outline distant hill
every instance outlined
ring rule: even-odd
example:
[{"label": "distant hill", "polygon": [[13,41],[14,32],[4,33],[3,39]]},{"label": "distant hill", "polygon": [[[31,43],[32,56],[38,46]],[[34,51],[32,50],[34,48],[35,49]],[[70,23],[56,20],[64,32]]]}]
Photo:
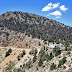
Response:
[{"label": "distant hill", "polygon": [[61,42],[64,41],[71,43],[72,41],[72,27],[70,27],[56,21],[43,17],[38,15],[27,13],[16,11],[14,12],[7,12],[1,15],[0,16],[0,45],[4,43],[7,43],[8,44],[12,38],[13,37],[15,37],[11,35],[13,34],[17,35],[17,33],[21,32],[23,35],[25,33],[27,35],[32,35],[33,38],[40,38],[38,39],[42,38],[41,39],[51,42],[55,42],[58,43],[60,40]]}]

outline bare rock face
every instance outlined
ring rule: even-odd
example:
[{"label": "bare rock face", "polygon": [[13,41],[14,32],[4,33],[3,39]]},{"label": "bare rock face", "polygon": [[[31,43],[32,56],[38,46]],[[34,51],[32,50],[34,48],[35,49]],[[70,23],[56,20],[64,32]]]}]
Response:
[{"label": "bare rock face", "polygon": [[[71,43],[72,41],[72,27],[67,26],[63,24],[47,18],[37,15],[33,14],[27,13],[17,11],[13,12],[7,12],[1,15],[0,16],[0,45],[6,46],[8,45],[13,46],[22,44],[21,45],[22,47],[26,46],[26,44],[29,36],[30,38],[28,42],[30,43],[30,39],[31,40],[34,38],[36,38],[51,42],[55,42],[57,43],[61,41],[65,41]],[[27,39],[26,36],[26,35],[28,35]]]}]

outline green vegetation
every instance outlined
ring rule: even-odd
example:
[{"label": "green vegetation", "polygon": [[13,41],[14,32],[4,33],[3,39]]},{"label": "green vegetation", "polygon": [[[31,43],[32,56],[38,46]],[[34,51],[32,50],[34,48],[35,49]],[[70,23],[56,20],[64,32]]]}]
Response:
[{"label": "green vegetation", "polygon": [[32,49],[29,53],[30,55],[34,55],[37,54],[37,49],[35,48],[36,49]]},{"label": "green vegetation", "polygon": [[72,47],[72,46],[68,46],[67,49],[68,50],[70,50]]},{"label": "green vegetation", "polygon": [[29,61],[26,63],[25,68],[29,69],[30,68],[32,67],[32,62],[30,58]]},{"label": "green vegetation", "polygon": [[63,69],[66,69],[66,66],[63,66]]},{"label": "green vegetation", "polygon": [[26,72],[25,69],[20,72]]},{"label": "green vegetation", "polygon": [[67,55],[71,54],[70,50],[69,52],[68,50]]},{"label": "green vegetation", "polygon": [[61,50],[56,50],[55,55],[56,56],[60,55],[61,54]]},{"label": "green vegetation", "polygon": [[31,55],[35,54],[34,53],[34,49],[33,49],[28,53]]},{"label": "green vegetation", "polygon": [[42,58],[45,53],[45,52],[42,48],[39,53],[40,57]]},{"label": "green vegetation", "polygon": [[71,50],[72,46],[68,45],[65,47],[66,52],[67,50]]},{"label": "green vegetation", "polygon": [[17,56],[18,62],[20,60],[20,56]]},{"label": "green vegetation", "polygon": [[50,69],[51,70],[56,69],[56,64],[52,63]]},{"label": "green vegetation", "polygon": [[12,51],[11,47],[8,51],[10,54]]},{"label": "green vegetation", "polygon": [[60,60],[58,66],[58,68],[62,66],[60,65],[63,65],[66,61],[66,57],[62,57],[64,58]]},{"label": "green vegetation", "polygon": [[7,71],[11,72],[9,71],[14,67],[15,63],[11,61],[10,61],[8,65],[4,70],[5,72],[9,72]]},{"label": "green vegetation", "polygon": [[54,57],[51,51],[50,56],[50,60]]},{"label": "green vegetation", "polygon": [[26,50],[23,50],[20,56],[22,57],[26,54],[25,51]]},{"label": "green vegetation", "polygon": [[66,52],[67,51],[67,47],[65,47]]},{"label": "green vegetation", "polygon": [[45,42],[44,40],[44,44],[47,44],[46,40]]},{"label": "green vegetation", "polygon": [[[9,12],[7,13],[2,15],[1,17],[2,17],[0,21],[0,27],[2,28],[0,28],[2,31],[2,33],[0,33],[2,35],[3,33],[6,37],[4,38],[7,38],[2,41],[1,42],[7,45],[10,45],[11,42],[12,45],[16,45],[16,43],[20,43],[21,46],[25,46],[24,45],[22,42],[22,41],[24,42],[23,38],[28,38],[26,37],[25,37],[24,33],[26,33],[26,36],[27,34],[29,38],[31,34],[32,39],[31,37],[28,42],[29,42],[28,44],[26,40],[26,46],[30,46],[29,44],[33,42],[33,38],[38,38],[43,41],[44,40],[45,47],[40,50],[39,54],[36,53],[38,52],[37,49],[32,49],[29,53],[30,55],[28,56],[27,54],[26,58],[21,62],[25,61],[26,62],[22,65],[20,65],[20,67],[21,68],[16,70],[16,72],[25,72],[25,68],[27,71],[27,69],[31,70],[29,68],[33,67],[37,67],[37,71],[39,66],[40,67],[45,68],[43,67],[47,65],[42,64],[45,62],[45,64],[47,63],[48,65],[48,61],[50,61],[51,60],[52,62],[51,58],[52,60],[54,56],[57,56],[61,54],[61,50],[58,47],[54,48],[55,49],[51,52],[48,52],[48,48],[45,46],[50,44],[48,43],[51,42],[54,44],[55,41],[58,44],[63,41],[64,42],[68,42],[66,43],[65,44],[66,49],[64,50],[70,50],[72,47],[69,46],[69,43],[72,42],[72,38],[71,34],[72,28],[70,27],[65,26],[61,24],[60,23],[44,17],[32,14],[25,13],[21,12],[13,12],[9,13]],[[62,59],[59,61],[58,68],[66,62],[66,57],[63,58],[63,59],[55,57],[56,60],[56,58],[58,59]],[[10,72],[12,71],[7,71],[13,69],[14,64],[10,63],[10,66],[8,63],[8,67],[4,68],[7,70],[5,72]],[[21,51],[23,52],[21,53],[17,56],[18,61],[16,61],[16,63],[26,54],[25,51]],[[5,57],[6,55],[6,57],[9,56],[12,51],[10,48],[6,53]],[[50,68],[51,70],[56,69],[56,66],[53,62]],[[41,42],[38,42],[39,47],[40,46],[43,46]],[[5,32],[5,27],[8,30],[6,31]],[[70,54],[70,52],[67,52],[67,54]],[[29,62],[27,59],[30,59]],[[35,65],[35,64],[38,66],[32,66]],[[10,35],[12,35],[11,37],[10,39]],[[66,68],[64,65],[64,69]],[[21,69],[22,68],[24,68],[24,70]],[[33,59],[31,59],[29,58],[32,58],[33,57]],[[29,56],[31,55],[33,55],[33,56]],[[36,63],[37,63],[39,64],[36,64]],[[13,41],[14,40],[16,41]]]},{"label": "green vegetation", "polygon": [[24,70],[21,70],[19,67],[18,69],[14,69],[13,72],[26,72],[24,68]]},{"label": "green vegetation", "polygon": [[4,48],[2,49],[7,50],[7,48]]},{"label": "green vegetation", "polygon": [[67,42],[62,43],[64,44],[66,52],[68,49],[68,47],[71,45]]},{"label": "green vegetation", "polygon": [[61,52],[60,48],[55,46],[55,49],[54,47],[53,51],[56,57],[57,56],[61,54]]},{"label": "green vegetation", "polygon": [[33,63],[36,62],[37,57],[36,54],[35,54],[33,58]]},{"label": "green vegetation", "polygon": [[49,53],[47,53],[43,50],[41,48],[40,55],[40,56],[44,62],[46,59],[47,61],[52,59],[54,57],[51,51],[50,55],[47,54]]},{"label": "green vegetation", "polygon": [[2,56],[1,53],[0,56]]},{"label": "green vegetation", "polygon": [[24,49],[21,54],[20,52],[20,54],[17,56],[18,62],[22,56],[23,57],[26,53]]},{"label": "green vegetation", "polygon": [[47,51],[48,51],[48,47],[45,47],[44,45],[44,50]]},{"label": "green vegetation", "polygon": [[53,56],[52,51],[49,56],[47,52],[45,52],[45,48],[43,49],[41,49],[39,53],[39,56],[40,58],[38,63],[39,67],[43,65],[43,61],[47,60],[46,61],[52,60],[51,59],[55,56]]},{"label": "green vegetation", "polygon": [[65,47],[69,47],[70,44],[67,42],[64,43]]},{"label": "green vegetation", "polygon": [[39,67],[43,65],[43,62],[41,58],[40,59],[38,63],[38,65]]},{"label": "green vegetation", "polygon": [[11,47],[6,53],[5,57],[9,56],[12,51]]}]

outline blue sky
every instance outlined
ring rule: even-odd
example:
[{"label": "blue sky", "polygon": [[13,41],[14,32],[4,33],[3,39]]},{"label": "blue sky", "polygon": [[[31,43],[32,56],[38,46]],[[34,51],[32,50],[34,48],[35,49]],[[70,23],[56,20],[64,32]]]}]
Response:
[{"label": "blue sky", "polygon": [[31,13],[43,16],[57,21],[64,24],[72,27],[72,0],[0,0],[0,14],[2,14],[8,11],[19,11]]}]

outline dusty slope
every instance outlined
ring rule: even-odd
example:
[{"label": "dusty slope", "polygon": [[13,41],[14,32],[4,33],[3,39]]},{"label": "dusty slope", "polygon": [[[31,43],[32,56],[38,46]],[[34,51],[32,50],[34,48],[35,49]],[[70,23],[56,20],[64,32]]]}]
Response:
[{"label": "dusty slope", "polygon": [[[1,62],[0,65],[0,71],[1,71],[5,68],[7,63],[9,63],[9,61],[14,61],[15,62],[17,66],[23,61],[21,60],[25,60],[23,59],[29,55],[29,51],[32,49],[24,48],[15,48],[11,47],[13,48],[9,47],[0,47],[0,49],[2,49],[7,48],[7,49],[11,48],[12,49],[12,53],[10,55],[4,59],[5,60]],[[26,51],[26,55],[19,61],[18,62],[17,57],[24,49]]]}]

